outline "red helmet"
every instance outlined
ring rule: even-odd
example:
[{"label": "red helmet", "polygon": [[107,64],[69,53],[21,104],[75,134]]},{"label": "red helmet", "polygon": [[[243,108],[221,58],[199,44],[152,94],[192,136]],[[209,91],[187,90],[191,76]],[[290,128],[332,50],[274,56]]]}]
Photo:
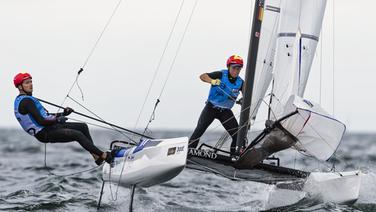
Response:
[{"label": "red helmet", "polygon": [[31,79],[33,77],[28,73],[19,73],[14,77],[14,81],[13,79],[15,87],[17,87],[22,84],[23,81],[27,79]]},{"label": "red helmet", "polygon": [[243,66],[243,60],[240,56],[236,55],[233,55],[229,57],[227,61],[227,67],[229,67],[231,65]]}]

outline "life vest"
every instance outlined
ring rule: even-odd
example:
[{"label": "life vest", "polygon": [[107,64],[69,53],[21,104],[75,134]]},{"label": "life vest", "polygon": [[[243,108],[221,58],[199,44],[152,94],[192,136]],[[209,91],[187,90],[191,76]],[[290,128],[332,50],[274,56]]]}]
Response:
[{"label": "life vest", "polygon": [[227,109],[231,109],[233,106],[237,97],[238,97],[243,81],[239,76],[236,79],[235,83],[230,83],[228,76],[229,72],[226,68],[226,70],[222,70],[222,73],[221,84],[217,86],[212,85],[209,92],[208,101],[214,105],[214,107],[217,107]]},{"label": "life vest", "polygon": [[34,103],[37,109],[43,118],[48,119],[54,119],[55,116],[51,115],[48,115],[47,111],[45,109],[41,104],[35,97],[25,95],[21,95],[17,97],[16,98],[14,104],[14,112],[17,119],[20,124],[25,131],[29,134],[33,136],[35,135],[45,127],[40,125],[39,125],[31,115],[32,114],[21,114],[19,111],[19,107],[20,103],[23,99],[27,98],[31,99]]}]

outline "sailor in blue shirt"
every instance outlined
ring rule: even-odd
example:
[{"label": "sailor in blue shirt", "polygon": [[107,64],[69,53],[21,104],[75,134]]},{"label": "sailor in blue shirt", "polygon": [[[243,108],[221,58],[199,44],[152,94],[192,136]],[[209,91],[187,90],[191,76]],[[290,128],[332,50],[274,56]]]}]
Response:
[{"label": "sailor in blue shirt", "polygon": [[189,145],[190,148],[196,148],[200,138],[214,119],[218,119],[232,138],[230,152],[235,153],[237,135],[238,127],[238,123],[231,109],[234,105],[239,94],[243,86],[243,81],[240,77],[239,74],[243,66],[243,60],[240,56],[232,55],[227,61],[227,69],[209,73],[205,73],[200,76],[200,78],[203,82],[210,83],[211,86],[206,104],[201,114],[197,125],[193,133],[190,138]]},{"label": "sailor in blue shirt", "polygon": [[83,123],[66,122],[67,118],[66,117],[74,111],[70,107],[65,108],[63,113],[51,114],[43,107],[39,100],[32,96],[33,88],[32,78],[30,74],[26,73],[19,73],[14,78],[14,85],[19,90],[19,94],[16,98],[14,104],[14,112],[17,119],[20,124],[25,131],[32,136],[36,137],[40,142],[47,143],[63,143],[76,141],[86,150],[91,153],[94,158],[97,165],[101,164],[105,161],[110,163],[113,157],[113,154],[109,152],[103,152],[95,146],[89,132],[87,124]]}]

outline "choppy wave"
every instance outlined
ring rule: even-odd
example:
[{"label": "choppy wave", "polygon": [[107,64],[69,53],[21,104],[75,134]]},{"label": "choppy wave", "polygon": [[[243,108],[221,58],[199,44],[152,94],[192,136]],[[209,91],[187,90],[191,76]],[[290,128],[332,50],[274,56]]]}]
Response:
[{"label": "choppy wave", "polygon": [[[55,175],[66,175],[96,167],[91,156],[81,149],[77,143],[47,145],[47,168],[44,164],[44,145],[19,130],[0,130],[0,151],[3,156],[0,162],[0,210],[7,211],[28,211],[32,210],[41,211],[96,211],[96,206],[101,184],[100,170],[96,169],[76,175],[64,176]],[[184,170],[182,174],[167,183],[149,188],[140,188],[136,190],[134,206],[134,211],[259,211],[266,209],[270,186],[251,182],[236,182],[211,174],[188,170]],[[376,177],[374,165],[376,158],[376,145],[373,145],[376,139],[373,135],[363,134],[350,134],[345,136],[336,156],[331,162],[335,162],[336,168],[340,170],[359,169],[363,172],[360,194],[358,201],[354,204],[344,205],[321,201],[313,198],[305,198],[292,205],[286,207],[270,209],[273,211],[376,211]],[[102,202],[102,211],[126,211],[128,207],[129,195],[129,190],[125,188],[119,188],[115,185],[109,186],[107,184]],[[291,167],[313,170],[330,170],[331,164],[321,164],[316,161],[302,157],[294,152],[287,152],[278,155],[287,164]],[[102,148],[106,149],[110,139],[117,138],[114,134],[96,130],[93,137]],[[190,132],[162,132],[155,132],[156,137],[188,136]],[[206,139],[220,138],[220,134],[207,134]]]}]

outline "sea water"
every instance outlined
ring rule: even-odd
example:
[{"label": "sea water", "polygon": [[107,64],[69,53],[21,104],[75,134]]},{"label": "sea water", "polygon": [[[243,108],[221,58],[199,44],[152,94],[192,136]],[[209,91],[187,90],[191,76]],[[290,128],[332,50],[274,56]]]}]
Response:
[{"label": "sea water", "polygon": [[[19,129],[0,129],[0,211],[96,211],[101,184],[101,170],[97,168],[91,156],[75,142],[67,144],[42,144]],[[166,183],[148,188],[137,188],[134,200],[134,211],[256,211],[265,210],[271,186],[247,181],[233,181],[214,174],[185,169],[180,175]],[[305,198],[291,205],[275,210],[282,211],[376,211],[376,172],[375,168],[376,156],[376,135],[370,134],[346,134],[335,156],[329,163],[321,163],[315,160],[304,156],[292,150],[277,154],[281,159],[281,165],[309,171],[318,170],[325,171],[333,168],[333,162],[336,170],[362,170],[363,173],[359,199],[355,204],[338,204],[315,199]],[[103,196],[101,211],[128,211],[130,189],[119,187],[115,183],[106,185]],[[123,135],[107,131],[93,130],[92,134],[95,143],[104,150],[109,148],[110,141],[118,139],[125,139]],[[169,131],[161,130],[152,133],[155,138],[169,138],[190,135],[191,131]],[[202,140],[212,143],[221,136],[221,133],[206,133]],[[285,198],[289,199],[294,198],[287,193]],[[74,174],[86,170],[90,171]],[[45,156],[45,146],[47,150]]]}]

